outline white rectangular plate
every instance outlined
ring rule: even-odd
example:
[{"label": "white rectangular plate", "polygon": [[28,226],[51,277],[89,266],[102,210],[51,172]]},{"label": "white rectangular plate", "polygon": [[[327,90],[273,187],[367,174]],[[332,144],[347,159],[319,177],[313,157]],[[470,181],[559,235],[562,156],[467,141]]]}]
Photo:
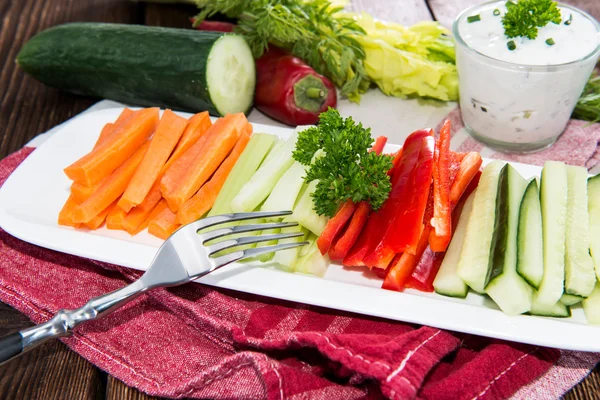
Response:
[{"label": "white rectangular plate", "polygon": [[[588,325],[581,307],[572,307],[573,317],[562,319],[522,315],[508,316],[501,312],[489,298],[470,292],[466,299],[456,299],[409,289],[401,293],[380,289],[382,280],[366,270],[347,269],[333,263],[324,278],[283,272],[273,267],[258,267],[235,263],[204,277],[198,282],[214,286],[309,304],[484,336],[544,346],[585,351],[600,351],[600,327]],[[14,172],[0,190],[0,226],[15,237],[34,244],[62,252],[141,270],[147,269],[162,241],[144,232],[132,237],[125,232],[108,230],[104,228],[94,231],[65,227],[57,225],[57,216],[69,194],[70,181],[63,172],[64,168],[88,152],[93,146],[103,125],[116,119],[122,109],[108,109],[85,114],[70,121],[30,155]],[[275,134],[284,138],[290,134],[290,129],[254,124],[254,131]],[[540,167],[511,163],[526,178],[540,174]],[[397,145],[387,145],[386,152],[398,149]]]}]

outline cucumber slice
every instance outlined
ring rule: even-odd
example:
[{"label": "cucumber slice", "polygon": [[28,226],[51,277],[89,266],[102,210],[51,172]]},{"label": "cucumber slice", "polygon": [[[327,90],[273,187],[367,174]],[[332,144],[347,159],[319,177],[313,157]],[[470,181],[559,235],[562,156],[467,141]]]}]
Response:
[{"label": "cucumber slice", "polygon": [[544,243],[543,247],[544,257],[544,274],[538,291],[534,296],[534,302],[538,309],[551,309],[560,299],[564,290],[565,264],[565,246],[567,203],[567,175],[565,163],[547,160],[542,170],[541,187],[541,196],[540,200],[542,212],[542,224]]},{"label": "cucumber slice", "polygon": [[248,182],[270,151],[277,139],[275,135],[256,133],[252,136],[246,147],[235,164],[218,194],[214,204],[208,215],[209,216],[231,213],[233,212],[230,206],[231,201],[238,193],[244,184]]},{"label": "cucumber slice", "polygon": [[507,165],[504,173],[501,174],[499,182],[497,208],[497,226],[492,243],[492,261],[490,281],[485,288],[486,292],[506,314],[515,315],[527,312],[531,307],[533,288],[516,272],[517,258],[517,240],[520,204],[528,182],[511,166]]},{"label": "cucumber slice", "polygon": [[591,243],[590,246],[590,252],[595,264],[595,270],[597,278],[600,282],[600,174],[588,179],[588,207],[590,230]]},{"label": "cucumber slice", "polygon": [[600,283],[597,283],[594,289],[590,295],[582,301],[584,312],[586,316],[588,323],[596,325],[600,325]]},{"label": "cucumber slice", "polygon": [[457,269],[457,274],[470,288],[479,293],[483,293],[490,278],[491,270],[492,242],[497,228],[497,196],[500,177],[505,172],[506,162],[496,160],[487,165],[483,170],[475,195],[473,207],[466,230],[464,242]]},{"label": "cucumber slice", "polygon": [[278,149],[274,149],[256,172],[252,176],[248,182],[243,186],[231,202],[231,209],[235,212],[248,212],[254,210],[266,199],[282,176],[290,167],[293,163],[292,153],[295,148],[297,136],[296,130],[293,135],[289,138]]},{"label": "cucumber slice", "polygon": [[562,318],[566,318],[571,316],[570,308],[561,302],[560,301],[554,304],[548,305],[541,304],[538,302],[536,302],[536,293],[534,293],[534,298],[529,314],[533,315],[553,317]]},{"label": "cucumber slice", "polygon": [[463,298],[467,296],[468,289],[467,285],[459,278],[456,272],[466,231],[467,226],[473,207],[473,203],[475,196],[475,192],[472,192],[465,202],[455,230],[438,272],[433,283],[434,289],[436,293],[447,296]]},{"label": "cucumber slice", "polygon": [[561,297],[560,302],[565,305],[570,307],[581,302],[584,298],[579,296],[567,294],[563,294]]},{"label": "cucumber slice", "polygon": [[533,287],[537,290],[542,280],[544,268],[543,259],[543,245],[542,220],[538,184],[536,179],[532,179],[527,186],[520,205],[518,233],[517,254],[517,272]]},{"label": "cucumber slice", "polygon": [[574,166],[567,166],[567,182],[568,186],[566,228],[565,257],[565,293],[586,297],[591,293],[595,286],[596,276],[594,269],[594,263],[589,252],[590,239],[589,226],[587,181],[588,173],[586,168]]}]

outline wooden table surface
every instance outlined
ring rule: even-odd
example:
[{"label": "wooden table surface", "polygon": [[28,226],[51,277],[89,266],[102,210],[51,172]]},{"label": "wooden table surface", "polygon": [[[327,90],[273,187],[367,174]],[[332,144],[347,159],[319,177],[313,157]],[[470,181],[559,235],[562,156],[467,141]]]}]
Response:
[{"label": "wooden table surface", "polygon": [[[67,94],[47,87],[25,75],[14,62],[17,53],[23,44],[36,33],[53,25],[75,21],[96,21],[183,27],[189,27],[188,18],[195,14],[195,7],[188,5],[147,4],[123,0],[0,0],[0,78],[0,159],[19,149],[32,138],[79,113],[93,104],[96,100]],[[59,341],[52,341],[0,367],[0,399],[88,399],[95,398],[118,399],[145,399],[149,397],[109,376],[70,350]],[[379,18],[407,25],[426,19],[436,19],[448,27],[459,11],[479,0],[352,0],[350,7],[355,11],[364,10]],[[592,373],[566,395],[565,399],[585,399],[600,398],[600,368],[596,367]],[[0,336],[31,325],[27,318],[7,305],[0,303]],[[600,0],[566,0],[565,2],[578,6],[600,19]]]}]

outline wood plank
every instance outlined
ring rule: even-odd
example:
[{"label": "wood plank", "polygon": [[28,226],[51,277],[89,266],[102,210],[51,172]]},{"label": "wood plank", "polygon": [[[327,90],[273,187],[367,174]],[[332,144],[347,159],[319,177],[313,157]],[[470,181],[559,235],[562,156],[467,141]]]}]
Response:
[{"label": "wood plank", "polygon": [[146,25],[182,28],[191,28],[191,23],[190,18],[198,13],[198,8],[192,5],[182,4],[171,5],[169,4],[157,4],[147,3],[145,9],[144,22]]},{"label": "wood plank", "polygon": [[[0,366],[0,398],[7,399],[32,398],[49,399],[92,399],[97,398],[105,391],[97,369],[91,364],[74,352],[68,349],[62,342],[56,340],[48,342],[33,350]],[[17,311],[4,304],[0,303],[0,337],[32,325],[28,319]]]},{"label": "wood plank", "polygon": [[72,21],[96,21],[134,23],[141,23],[137,10],[138,5],[125,0],[49,0],[43,1],[33,0],[5,1],[0,1],[0,57],[3,67],[0,71],[0,159],[20,148],[30,139],[81,112],[97,100],[68,94],[48,87],[28,76],[14,63],[17,53],[25,42],[36,33],[51,26]]},{"label": "wood plank", "polygon": [[[386,21],[398,23],[404,25],[411,25],[420,21],[433,19],[425,0],[404,0],[400,1],[396,0],[351,0],[346,9],[356,12],[366,12],[375,17]],[[439,0],[443,2],[448,0]]]},{"label": "wood plank", "polygon": [[116,379],[111,376],[108,376],[106,388],[105,400],[119,400],[123,399],[134,400],[148,400],[159,399],[156,397],[150,396],[124,384],[123,382]]},{"label": "wood plank", "polygon": [[[443,25],[450,28],[457,15],[463,10],[473,5],[480,4],[482,0],[454,0],[450,1],[446,0],[427,0],[434,17],[437,20]],[[596,19],[600,20],[600,1],[580,0],[564,0],[563,3],[569,4],[579,8],[589,13]]]}]

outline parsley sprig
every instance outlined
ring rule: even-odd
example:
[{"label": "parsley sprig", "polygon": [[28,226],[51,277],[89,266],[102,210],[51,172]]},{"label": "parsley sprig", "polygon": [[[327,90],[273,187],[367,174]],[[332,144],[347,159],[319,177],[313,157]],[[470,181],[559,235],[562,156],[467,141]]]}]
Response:
[{"label": "parsley sprig", "polygon": [[[318,180],[313,197],[314,210],[320,215],[333,216],[341,203],[349,199],[355,202],[368,201],[374,210],[379,209],[388,196],[391,189],[390,179],[386,172],[392,167],[392,157],[388,155],[379,155],[368,151],[373,143],[369,128],[364,128],[361,123],[356,124],[350,117],[342,118],[337,110],[331,108],[320,115],[318,125],[300,132],[293,155],[294,159],[303,164],[308,166],[305,181],[310,182],[314,180]],[[312,161],[315,154],[321,148],[325,154]]]},{"label": "parsley sprig", "polygon": [[510,38],[521,37],[525,37],[532,40],[536,38],[538,34],[538,28],[544,27],[550,22],[557,24],[561,24],[561,15],[556,2],[552,0],[520,0],[516,3],[509,0],[506,4],[507,10],[506,14],[502,17],[502,21],[506,36]]},{"label": "parsley sprig", "polygon": [[312,66],[316,71],[330,78],[335,85],[341,88],[341,94],[356,102],[371,84],[364,65],[366,55],[363,46],[356,40],[356,36],[365,35],[364,31],[352,18],[341,16],[342,7],[333,7],[328,0],[195,0],[202,11],[195,18],[194,24],[198,25],[206,18],[219,13],[231,18],[237,19],[236,31],[244,35],[256,58],[261,56],[270,43],[289,50]]}]

